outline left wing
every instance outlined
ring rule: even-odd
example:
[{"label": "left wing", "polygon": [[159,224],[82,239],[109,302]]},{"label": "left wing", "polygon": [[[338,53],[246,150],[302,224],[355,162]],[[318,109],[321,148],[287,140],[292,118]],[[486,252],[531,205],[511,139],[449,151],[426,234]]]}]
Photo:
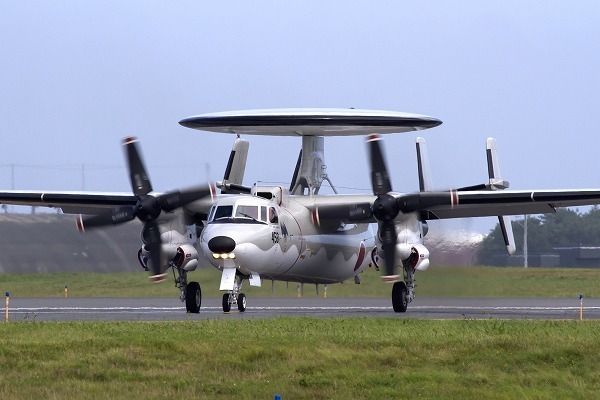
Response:
[{"label": "left wing", "polygon": [[[423,192],[404,194],[389,193],[389,198],[391,202],[390,206],[400,213],[420,212],[421,218],[427,220],[492,216],[554,213],[558,207],[568,207],[600,204],[600,189],[580,189],[578,190],[540,190],[460,191]],[[312,209],[315,222],[374,222],[373,214],[377,206],[374,196],[355,196],[333,195],[307,206]]]},{"label": "left wing", "polygon": [[440,204],[424,208],[423,211],[426,219],[441,219],[509,215],[537,214],[554,213],[558,207],[567,207],[593,205],[600,204],[600,189],[579,189],[577,190],[529,190],[475,191],[454,192],[457,200],[455,204]]}]

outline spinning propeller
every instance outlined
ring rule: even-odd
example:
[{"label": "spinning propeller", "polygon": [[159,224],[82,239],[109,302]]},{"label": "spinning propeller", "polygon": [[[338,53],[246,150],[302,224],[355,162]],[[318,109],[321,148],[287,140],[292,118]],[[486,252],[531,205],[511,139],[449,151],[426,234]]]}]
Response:
[{"label": "spinning propeller", "polygon": [[157,219],[162,212],[171,212],[192,202],[203,198],[212,195],[213,189],[209,186],[204,186],[172,191],[157,195],[150,194],[153,190],[137,145],[138,139],[131,137],[126,137],[123,141],[133,194],[137,197],[137,203],[133,205],[128,205],[112,209],[111,211],[88,217],[78,216],[77,227],[80,232],[94,228],[125,223],[137,218],[144,223],[143,234],[146,249],[150,255],[150,268],[153,274],[150,278],[157,282],[164,280],[164,276],[161,272],[162,244],[161,236]]},{"label": "spinning propeller", "polygon": [[456,191],[428,192],[422,192],[406,194],[393,193],[386,164],[380,144],[380,137],[376,135],[370,135],[367,140],[371,173],[371,180],[373,192],[377,197],[372,206],[372,215],[379,224],[379,237],[381,241],[385,264],[385,273],[384,280],[392,282],[399,279],[395,273],[396,261],[396,247],[398,243],[398,237],[394,220],[400,212],[404,214],[422,211],[434,206],[453,205],[458,203],[458,197]]},{"label": "spinning propeller", "polygon": [[340,221],[357,223],[377,221],[379,226],[378,233],[385,263],[385,274],[382,278],[387,281],[392,282],[397,281],[399,277],[395,273],[398,239],[395,220],[399,214],[418,213],[421,220],[420,213],[436,206],[452,206],[458,204],[458,196],[456,191],[436,191],[401,194],[393,192],[385,160],[380,143],[381,138],[377,135],[370,135],[367,140],[372,190],[376,198],[372,203],[368,202],[319,206],[313,213],[313,219],[319,225],[331,222],[339,224]]}]

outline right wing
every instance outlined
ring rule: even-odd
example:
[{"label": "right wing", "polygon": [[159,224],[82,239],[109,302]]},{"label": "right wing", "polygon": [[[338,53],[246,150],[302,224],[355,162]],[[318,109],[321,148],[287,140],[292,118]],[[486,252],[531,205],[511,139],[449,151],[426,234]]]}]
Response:
[{"label": "right wing", "polygon": [[73,214],[99,214],[111,209],[128,205],[132,206],[136,204],[138,199],[133,195],[129,193],[93,192],[77,192],[35,191],[11,190],[9,191],[0,191],[0,204],[22,205],[29,206],[40,206],[54,208],[61,208],[64,213]]}]

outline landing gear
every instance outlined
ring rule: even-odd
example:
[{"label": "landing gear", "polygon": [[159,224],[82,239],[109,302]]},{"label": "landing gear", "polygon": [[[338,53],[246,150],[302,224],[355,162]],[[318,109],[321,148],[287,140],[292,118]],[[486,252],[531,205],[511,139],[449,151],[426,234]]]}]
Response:
[{"label": "landing gear", "polygon": [[238,295],[237,302],[238,309],[240,312],[244,312],[246,309],[246,298],[245,294],[241,293]]},{"label": "landing gear", "polygon": [[173,264],[171,264],[173,271],[175,285],[180,291],[180,300],[186,304],[186,311],[189,313],[199,313],[201,306],[202,295],[200,285],[198,282],[187,282],[187,271],[177,267]]},{"label": "landing gear", "polygon": [[408,297],[406,285],[404,282],[395,282],[392,289],[392,302],[393,308],[395,312],[406,312],[408,304]]},{"label": "landing gear", "polygon": [[404,281],[394,283],[392,290],[392,304],[395,312],[406,312],[408,304],[414,300],[414,290],[415,286],[414,281],[414,263],[410,259],[403,261],[403,266],[404,274],[403,272]]},{"label": "landing gear", "polygon": [[190,282],[186,288],[186,295],[185,299],[187,312],[192,313],[199,313],[201,305],[201,290],[200,286],[198,282]]},{"label": "landing gear", "polygon": [[222,307],[224,312],[226,313],[230,312],[231,308],[231,304],[230,299],[231,295],[228,293],[224,293],[222,299]]},{"label": "landing gear", "polygon": [[241,289],[243,281],[245,277],[240,274],[236,274],[233,290],[228,291],[228,293],[223,294],[222,301],[222,307],[224,312],[226,313],[230,312],[232,305],[237,305],[237,307],[240,312],[244,312],[246,309],[246,297],[244,293],[239,293]]}]

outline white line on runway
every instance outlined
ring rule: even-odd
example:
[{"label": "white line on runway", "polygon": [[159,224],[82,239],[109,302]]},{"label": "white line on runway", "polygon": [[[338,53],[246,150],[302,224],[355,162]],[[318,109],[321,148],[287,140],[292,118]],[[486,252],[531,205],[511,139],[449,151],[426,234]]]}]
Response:
[{"label": "white line on runway", "polygon": [[[26,313],[30,312],[45,313],[78,313],[101,312],[124,313],[175,312],[185,311],[185,307],[34,307],[20,308],[10,308],[10,313]],[[579,310],[581,307],[569,306],[560,307],[520,306],[415,306],[411,306],[408,310],[417,311],[430,311],[453,310],[478,311],[565,311]],[[269,310],[278,311],[375,311],[384,311],[389,310],[393,307],[361,307],[351,306],[347,307],[339,306],[294,306],[290,307],[278,306],[257,306],[247,309],[261,311]],[[214,311],[222,310],[222,307],[201,307],[201,310]],[[600,310],[600,307],[595,307],[583,307],[584,311]]]}]

